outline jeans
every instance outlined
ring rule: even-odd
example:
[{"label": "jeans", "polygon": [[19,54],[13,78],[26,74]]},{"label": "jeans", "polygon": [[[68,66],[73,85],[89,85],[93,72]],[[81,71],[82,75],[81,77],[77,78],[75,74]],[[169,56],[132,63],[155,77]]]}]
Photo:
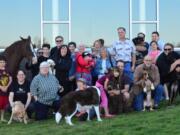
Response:
[{"label": "jeans", "polygon": [[[160,101],[163,99],[164,87],[163,86],[159,84],[159,86],[158,84],[153,92],[154,98],[154,105],[159,105]],[[133,104],[133,108],[137,111],[141,111],[143,108],[144,94],[142,91],[140,94],[135,97]]]}]

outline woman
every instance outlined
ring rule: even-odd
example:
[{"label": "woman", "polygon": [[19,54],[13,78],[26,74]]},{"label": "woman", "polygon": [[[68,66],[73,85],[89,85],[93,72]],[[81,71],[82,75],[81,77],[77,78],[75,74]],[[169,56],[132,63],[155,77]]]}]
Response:
[{"label": "woman", "polygon": [[60,98],[58,94],[58,92],[60,88],[59,82],[58,81],[54,75],[49,73],[49,64],[46,62],[42,62],[40,65],[40,71],[38,75],[34,77],[34,78],[31,83],[30,88],[31,93],[35,101],[34,105],[35,111],[35,119],[38,120],[42,120],[47,119],[49,108],[53,108],[55,112],[57,112],[60,106]]},{"label": "woman", "polygon": [[117,114],[128,111],[129,108],[128,103],[130,95],[129,94],[129,78],[125,75],[124,74],[122,69],[121,71],[117,68],[113,68],[112,75],[111,77],[107,78],[106,79],[105,84],[105,88],[107,91],[109,95],[109,112],[112,114]]},{"label": "woman", "polygon": [[25,108],[25,109],[27,112],[29,118],[31,118],[31,115],[33,111],[33,106],[31,102],[30,84],[26,79],[26,76],[24,71],[22,70],[18,70],[16,78],[18,78],[14,81],[13,81],[10,87],[9,101],[11,109],[13,106],[15,101],[20,101],[24,104]]},{"label": "woman", "polygon": [[152,41],[150,44],[151,50],[150,50],[148,55],[152,58],[153,65],[154,64],[156,63],[157,56],[158,57],[161,52],[158,48],[158,45],[156,41]]},{"label": "woman", "polygon": [[108,69],[109,69],[115,66],[116,64],[115,60],[108,57],[108,53],[106,49],[107,48],[101,48],[100,53],[100,59],[99,57],[96,61],[95,67],[93,68],[93,72],[94,76],[97,76],[99,78],[105,75],[106,72],[107,74]]},{"label": "woman", "polygon": [[61,86],[62,85],[64,89],[64,90],[61,94],[61,96],[63,96],[67,94],[70,90],[69,81],[69,72],[71,68],[72,63],[71,54],[69,49],[67,45],[61,45],[61,47],[60,47],[58,52],[56,53],[55,54],[52,58],[55,62],[56,66],[55,64],[56,73],[55,76],[56,76]]}]

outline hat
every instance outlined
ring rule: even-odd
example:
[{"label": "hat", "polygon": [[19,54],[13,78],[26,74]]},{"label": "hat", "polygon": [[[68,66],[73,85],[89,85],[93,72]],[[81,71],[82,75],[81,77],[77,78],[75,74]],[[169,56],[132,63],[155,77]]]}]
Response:
[{"label": "hat", "polygon": [[87,56],[91,56],[92,55],[88,52],[83,52],[82,55],[83,57]]},{"label": "hat", "polygon": [[77,83],[79,81],[85,84],[88,82],[83,78],[79,78],[78,80],[77,78]]},{"label": "hat", "polygon": [[43,67],[49,67],[49,63],[45,61],[43,62],[41,62],[40,67],[40,68]]}]

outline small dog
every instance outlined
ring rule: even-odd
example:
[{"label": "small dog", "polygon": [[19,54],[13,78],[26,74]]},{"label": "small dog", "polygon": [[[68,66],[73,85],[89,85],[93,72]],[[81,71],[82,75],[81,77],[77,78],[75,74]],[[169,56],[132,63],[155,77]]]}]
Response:
[{"label": "small dog", "polygon": [[49,72],[50,74],[54,74],[54,76],[56,72],[54,67],[55,67],[56,64],[55,63],[52,59],[48,59],[47,61],[49,65],[50,69],[49,67]]},{"label": "small dog", "polygon": [[170,84],[170,103],[171,105],[177,96],[179,92],[180,95],[180,64],[176,66],[175,71],[171,74],[173,75],[171,75],[173,79],[172,80]]},{"label": "small dog", "polygon": [[25,108],[21,101],[15,101],[13,107],[12,106],[12,111],[10,119],[8,123],[9,124],[13,123],[12,122],[12,120],[14,120],[19,122],[23,122],[24,120],[24,124],[27,124],[27,120],[28,118],[27,114],[25,110]]},{"label": "small dog", "polygon": [[146,107],[150,107],[150,111],[154,110],[153,109],[153,100],[151,94],[152,96],[152,90],[154,90],[155,89],[153,83],[151,82],[149,83],[145,82],[149,79],[150,81],[149,77],[148,72],[144,70],[143,73],[143,78],[142,78],[144,81],[143,85],[142,83],[144,93],[146,94],[146,97],[143,104],[143,111],[147,110],[146,109]]},{"label": "small dog", "polygon": [[97,116],[97,120],[100,121],[102,121],[100,117],[99,107],[100,101],[100,91],[97,87],[91,86],[93,87],[88,87],[88,88],[82,91],[75,91],[71,92],[64,96],[61,100],[61,105],[59,110],[55,115],[55,120],[58,125],[62,117],[65,117],[66,123],[72,126],[73,124],[71,120],[71,119],[76,113],[78,111],[86,110],[86,111],[88,114],[87,120],[90,120],[90,115],[89,117],[90,109],[93,108],[94,108]]}]

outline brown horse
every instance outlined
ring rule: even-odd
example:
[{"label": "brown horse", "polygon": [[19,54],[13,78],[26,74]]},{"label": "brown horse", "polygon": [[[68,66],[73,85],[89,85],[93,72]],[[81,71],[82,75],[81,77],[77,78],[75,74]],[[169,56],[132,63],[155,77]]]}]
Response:
[{"label": "brown horse", "polygon": [[5,49],[5,51],[0,55],[4,55],[7,61],[6,67],[7,65],[7,70],[9,71],[13,78],[14,77],[16,76],[17,69],[18,71],[19,65],[20,63],[23,58],[27,58],[29,62],[31,62],[33,57],[34,55],[35,57],[35,55],[32,45],[30,36],[29,35],[27,39],[25,39],[21,37],[20,36],[21,40],[15,42]]}]

